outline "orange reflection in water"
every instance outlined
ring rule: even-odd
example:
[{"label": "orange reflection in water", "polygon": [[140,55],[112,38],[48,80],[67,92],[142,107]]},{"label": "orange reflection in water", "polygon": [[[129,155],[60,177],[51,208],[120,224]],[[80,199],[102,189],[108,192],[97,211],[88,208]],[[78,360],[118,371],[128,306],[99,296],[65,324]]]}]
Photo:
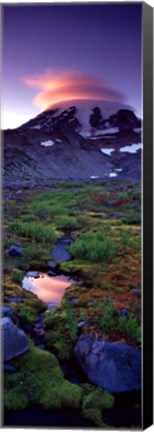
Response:
[{"label": "orange reflection in water", "polygon": [[67,287],[69,287],[73,282],[74,281],[62,275],[53,277],[51,277],[46,274],[41,274],[41,277],[35,279],[31,277],[27,277],[25,276],[23,280],[23,288],[24,288],[31,291],[35,294],[42,300],[48,303],[53,302],[58,304],[61,300]]}]

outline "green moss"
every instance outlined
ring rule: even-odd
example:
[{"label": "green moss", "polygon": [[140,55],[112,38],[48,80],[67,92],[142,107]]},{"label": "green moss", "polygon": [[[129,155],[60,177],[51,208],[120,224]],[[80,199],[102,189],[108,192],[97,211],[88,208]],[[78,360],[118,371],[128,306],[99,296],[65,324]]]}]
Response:
[{"label": "green moss", "polygon": [[63,361],[66,360],[66,361],[70,358],[72,351],[72,344],[68,336],[66,337],[64,333],[64,330],[62,326],[58,326],[57,329],[58,330],[49,330],[45,332],[45,340],[47,348],[51,350],[54,349],[59,360]]},{"label": "green moss", "polygon": [[45,316],[44,320],[45,334],[45,338],[46,344],[49,349],[56,349],[56,354],[60,360],[68,360],[72,353],[74,344],[77,338],[77,319],[75,311],[74,306],[71,302],[66,292],[60,306],[56,308]]},{"label": "green moss", "polygon": [[62,401],[62,406],[66,407],[64,408],[69,408],[76,409],[80,408],[82,395],[82,388],[79,386],[71,383],[67,381],[64,381],[64,382],[60,389],[60,393]]},{"label": "green moss", "polygon": [[33,404],[41,405],[43,408],[58,409],[62,407],[78,408],[80,404],[82,394],[82,390],[78,385],[72,384],[65,380],[64,379],[56,357],[49,353],[38,349],[31,343],[30,348],[27,353],[17,357],[17,358],[11,361],[17,368],[19,371],[13,374],[13,380],[11,374],[5,373],[5,396],[4,400],[6,409],[21,409]]},{"label": "green moss", "polygon": [[28,403],[28,399],[27,395],[23,393],[23,389],[22,389],[20,384],[13,389],[9,389],[11,390],[5,389],[4,392],[4,403],[5,409],[10,410],[22,410],[27,407]]},{"label": "green moss", "polygon": [[24,275],[23,271],[20,270],[16,268],[14,268],[12,272],[11,277],[13,281],[14,282],[21,283],[23,279],[23,275]]},{"label": "green moss", "polygon": [[114,398],[111,394],[106,391],[97,388],[97,389],[91,392],[87,395],[85,397],[83,401],[82,407],[82,411],[85,418],[92,421],[96,426],[100,427],[104,427],[105,425],[102,416],[102,410],[105,409],[110,409],[113,407],[114,403]]}]

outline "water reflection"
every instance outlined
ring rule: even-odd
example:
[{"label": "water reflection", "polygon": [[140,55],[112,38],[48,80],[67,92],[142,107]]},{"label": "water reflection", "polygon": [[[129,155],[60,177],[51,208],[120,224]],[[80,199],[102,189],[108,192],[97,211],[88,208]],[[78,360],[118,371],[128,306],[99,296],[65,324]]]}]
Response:
[{"label": "water reflection", "polygon": [[56,304],[60,303],[61,300],[67,287],[69,287],[73,282],[73,280],[63,275],[59,275],[57,276],[51,277],[44,273],[42,273],[39,278],[36,279],[32,277],[25,276],[23,280],[22,286],[26,289],[31,291],[39,297],[37,298],[39,298],[47,303]]}]

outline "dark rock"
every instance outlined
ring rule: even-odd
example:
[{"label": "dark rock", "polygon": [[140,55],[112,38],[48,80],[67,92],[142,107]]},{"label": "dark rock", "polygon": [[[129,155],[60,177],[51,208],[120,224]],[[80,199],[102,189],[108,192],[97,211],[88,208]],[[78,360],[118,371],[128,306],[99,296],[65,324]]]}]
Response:
[{"label": "dark rock", "polygon": [[23,251],[21,247],[18,245],[11,245],[9,249],[9,255],[12,256],[21,256],[23,255]]},{"label": "dark rock", "polygon": [[24,300],[20,297],[10,297],[8,300],[9,303],[22,303],[23,301]]},{"label": "dark rock", "polygon": [[126,344],[120,343],[112,343],[96,340],[87,335],[84,334],[79,337],[75,347],[75,356],[78,362],[87,376],[90,382],[112,393],[129,392],[127,391],[139,390],[141,387],[141,354],[140,350]]},{"label": "dark rock", "polygon": [[37,271],[28,271],[26,274],[27,277],[38,278],[40,277],[40,273]]},{"label": "dark rock", "polygon": [[75,242],[75,240],[71,238],[61,237],[62,238],[58,238],[58,243],[68,246],[72,245],[71,244]]},{"label": "dark rock", "polygon": [[53,271],[49,270],[47,273],[47,275],[53,277],[57,275],[53,272]]},{"label": "dark rock", "polygon": [[61,262],[64,262],[70,260],[72,257],[70,253],[64,249],[62,245],[61,244],[57,244],[51,251],[51,256],[55,259]]},{"label": "dark rock", "polygon": [[3,316],[7,316],[10,311],[10,307],[4,306],[2,307],[1,308],[1,313]]},{"label": "dark rock", "polygon": [[6,317],[0,320],[2,332],[3,348],[3,355],[4,361],[7,361],[27,351],[29,347],[29,341],[25,333],[20,329],[12,322],[10,318]]},{"label": "dark rock", "polygon": [[141,290],[136,288],[134,288],[131,290],[131,294],[134,294],[132,295],[139,297],[137,298],[141,298]]},{"label": "dark rock", "polygon": [[12,373],[17,372],[17,368],[14,366],[10,364],[5,362],[4,365],[4,372],[7,372]]},{"label": "dark rock", "polygon": [[78,302],[78,298],[75,298],[70,301],[74,304],[77,304]]},{"label": "dark rock", "polygon": [[111,200],[107,202],[107,206],[112,207],[112,206],[116,206],[117,202],[116,200]]},{"label": "dark rock", "polygon": [[126,109],[121,109],[115,114],[110,116],[109,121],[111,127],[118,127],[120,131],[125,130],[127,130],[141,127],[141,120],[137,118],[133,111]]},{"label": "dark rock", "polygon": [[48,267],[53,268],[53,269],[59,266],[58,265],[58,264],[53,261],[48,261],[47,263]]},{"label": "dark rock", "polygon": [[112,215],[112,217],[117,218],[117,219],[122,217],[122,214],[120,213],[116,213]]},{"label": "dark rock", "polygon": [[14,219],[11,217],[7,217],[7,221],[10,222],[14,222]]},{"label": "dark rock", "polygon": [[122,317],[123,317],[127,320],[129,320],[129,313],[127,309],[123,309],[119,312],[119,316]]},{"label": "dark rock", "polygon": [[77,323],[77,328],[80,329],[84,327],[85,327],[86,323],[83,321],[81,321]]}]

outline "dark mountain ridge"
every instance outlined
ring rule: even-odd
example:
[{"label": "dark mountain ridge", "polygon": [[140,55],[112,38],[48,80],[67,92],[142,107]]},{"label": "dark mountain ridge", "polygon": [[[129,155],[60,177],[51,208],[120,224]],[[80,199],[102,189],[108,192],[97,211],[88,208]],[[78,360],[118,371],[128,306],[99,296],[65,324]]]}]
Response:
[{"label": "dark mountain ridge", "polygon": [[[11,176],[16,177],[30,179],[55,180],[76,181],[80,180],[89,181],[100,179],[106,180],[113,177],[117,178],[130,178],[133,180],[139,180],[140,176],[141,158],[141,151],[139,146],[141,142],[141,120],[137,118],[133,111],[126,108],[122,108],[115,112],[113,107],[108,102],[106,110],[105,104],[88,108],[73,105],[50,109],[46,110],[17,129],[4,131],[4,173],[7,178]],[[125,151],[124,146],[130,146],[130,150]],[[132,154],[133,145],[137,146]],[[109,149],[108,154],[104,153]]]}]

